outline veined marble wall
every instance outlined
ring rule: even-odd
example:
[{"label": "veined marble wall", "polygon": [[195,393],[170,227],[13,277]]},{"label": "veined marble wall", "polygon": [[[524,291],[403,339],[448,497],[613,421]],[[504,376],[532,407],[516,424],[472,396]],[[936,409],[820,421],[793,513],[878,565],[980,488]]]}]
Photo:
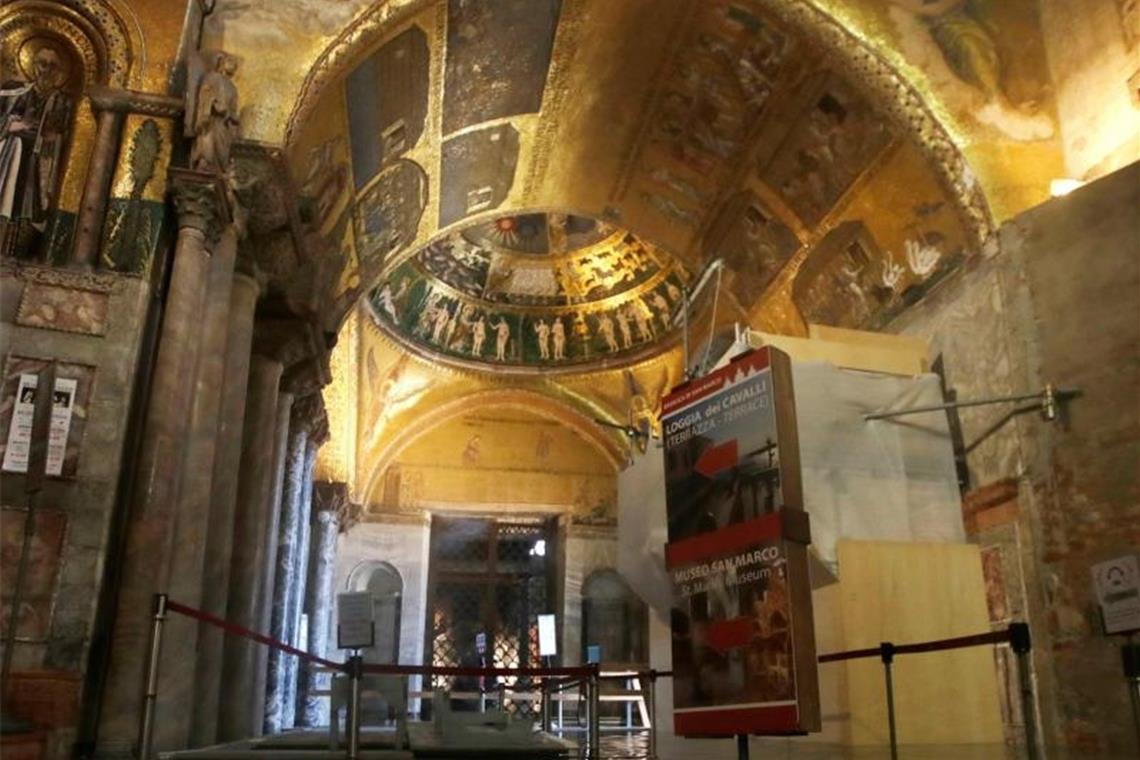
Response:
[{"label": "veined marble wall", "polygon": [[574,666],[582,663],[582,588],[586,580],[594,571],[602,569],[617,569],[618,545],[616,531],[612,528],[595,528],[580,526],[569,526],[565,541],[565,569],[562,620],[561,662],[566,666]]}]

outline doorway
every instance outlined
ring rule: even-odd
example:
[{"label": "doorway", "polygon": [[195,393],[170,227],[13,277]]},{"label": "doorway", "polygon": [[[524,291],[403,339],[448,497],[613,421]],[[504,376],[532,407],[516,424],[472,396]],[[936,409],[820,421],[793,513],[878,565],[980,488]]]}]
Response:
[{"label": "doorway", "polygon": [[[434,666],[489,667],[540,667],[537,615],[553,611],[554,588],[553,557],[555,518],[524,517],[498,518],[433,516],[431,529],[425,657]],[[522,679],[500,678],[491,683],[472,677],[435,677],[431,686],[449,691],[470,694],[494,692],[500,683],[510,687],[529,687]],[[505,708],[510,712],[532,714],[540,708],[537,700],[506,699]],[[476,709],[478,696],[454,702],[454,709]]]}]

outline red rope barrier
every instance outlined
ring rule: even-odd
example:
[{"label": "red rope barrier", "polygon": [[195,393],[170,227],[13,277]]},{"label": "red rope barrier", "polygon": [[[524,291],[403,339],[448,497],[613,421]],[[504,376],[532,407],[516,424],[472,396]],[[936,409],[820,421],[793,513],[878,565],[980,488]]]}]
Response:
[{"label": "red rope barrier", "polygon": [[364,672],[394,675],[423,675],[488,677],[499,676],[529,676],[558,677],[589,676],[595,673],[595,668],[589,666],[573,667],[539,668],[486,668],[466,667],[366,664],[362,666]]},{"label": "red rope barrier", "polygon": [[240,626],[205,612],[176,602],[168,599],[166,605],[167,609],[215,626],[229,633],[251,639],[262,644],[342,672],[346,672],[346,664],[338,663],[316,656]]},{"label": "red rope barrier", "polygon": [[[905,654],[931,652],[989,644],[998,644],[1008,642],[1010,638],[1009,629],[920,643],[894,645],[894,654]],[[882,650],[878,647],[869,648],[826,654],[818,657],[818,662],[823,663],[853,659],[875,657],[880,657]]]}]

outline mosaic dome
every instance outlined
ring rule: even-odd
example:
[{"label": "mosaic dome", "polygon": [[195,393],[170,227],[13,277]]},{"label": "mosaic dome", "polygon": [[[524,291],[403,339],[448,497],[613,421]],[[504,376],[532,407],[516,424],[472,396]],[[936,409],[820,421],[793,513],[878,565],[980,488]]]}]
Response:
[{"label": "mosaic dome", "polygon": [[410,345],[465,362],[477,362],[506,368],[570,365],[642,357],[665,343],[673,332],[672,317],[680,303],[688,274],[666,252],[607,222],[579,215],[546,212],[503,216],[466,227],[429,244],[398,267],[368,295],[372,314],[381,327]]}]

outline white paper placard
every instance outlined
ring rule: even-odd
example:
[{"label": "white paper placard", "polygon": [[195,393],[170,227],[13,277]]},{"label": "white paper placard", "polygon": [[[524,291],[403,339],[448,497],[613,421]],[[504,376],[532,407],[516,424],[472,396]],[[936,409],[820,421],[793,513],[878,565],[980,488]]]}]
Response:
[{"label": "white paper placard", "polygon": [[374,646],[374,627],[372,615],[373,610],[371,593],[366,592],[348,592],[338,594],[337,609],[337,647],[341,649],[356,649]]},{"label": "white paper placard", "polygon": [[20,376],[12,413],[2,467],[4,471],[15,472],[27,472],[34,411],[35,393],[38,377],[33,374],[21,374]]},{"label": "white paper placard", "polygon": [[1091,568],[1097,598],[1102,610],[1105,632],[1109,634],[1140,630],[1140,566],[1135,555],[1126,555],[1095,565]]},{"label": "white paper placard", "polygon": [[[20,375],[2,466],[3,471],[16,472],[27,472],[28,467],[38,374],[25,373]],[[78,383],[75,379],[57,377],[54,387],[45,472],[49,475],[61,475]]]},{"label": "white paper placard", "polygon": [[556,656],[557,650],[556,616],[553,614],[540,614],[537,616],[538,628],[539,652],[540,656]]}]

